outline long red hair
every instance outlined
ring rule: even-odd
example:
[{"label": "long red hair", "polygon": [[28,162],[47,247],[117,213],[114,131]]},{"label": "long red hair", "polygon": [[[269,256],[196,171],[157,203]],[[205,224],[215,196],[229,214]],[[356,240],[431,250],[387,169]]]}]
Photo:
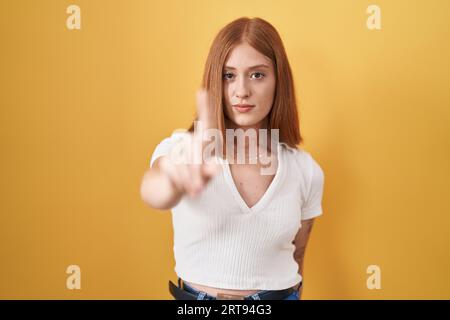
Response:
[{"label": "long red hair", "polygon": [[[284,143],[295,149],[303,140],[300,133],[299,120],[292,73],[282,41],[276,29],[268,22],[260,18],[250,18],[244,17],[233,21],[220,30],[212,44],[206,62],[201,86],[209,92],[211,111],[217,120],[218,129],[222,131],[222,137],[225,137],[225,132],[223,88],[223,69],[228,56],[234,47],[242,43],[246,42],[262,54],[269,58],[273,62],[276,78],[276,87],[273,105],[268,115],[268,129],[279,129],[279,142]],[[194,123],[188,128],[191,133],[194,129]],[[194,122],[198,119],[196,114]]]}]

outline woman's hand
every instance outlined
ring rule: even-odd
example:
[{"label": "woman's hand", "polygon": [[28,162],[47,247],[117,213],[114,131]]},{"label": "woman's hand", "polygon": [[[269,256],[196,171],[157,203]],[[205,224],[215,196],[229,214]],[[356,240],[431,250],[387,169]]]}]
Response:
[{"label": "woman's hand", "polygon": [[[184,133],[179,145],[175,146],[170,154],[161,158],[160,165],[161,172],[167,176],[178,193],[182,195],[186,194],[191,197],[197,197],[214,175],[218,173],[220,169],[220,165],[212,159],[204,159],[202,150],[204,149],[205,143],[202,135],[203,131],[198,132],[198,130],[193,133],[188,132]],[[217,128],[215,117],[208,104],[208,94],[204,89],[197,92],[197,109],[198,119],[201,123],[203,130]]]}]

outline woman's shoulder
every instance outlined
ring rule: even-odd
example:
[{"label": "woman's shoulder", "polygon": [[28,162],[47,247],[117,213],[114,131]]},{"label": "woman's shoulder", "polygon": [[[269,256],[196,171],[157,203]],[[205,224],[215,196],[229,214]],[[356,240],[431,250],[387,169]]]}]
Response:
[{"label": "woman's shoulder", "polygon": [[175,129],[172,133],[163,137],[161,141],[159,141],[158,145],[172,145],[178,142],[188,135],[188,130],[186,129]]},{"label": "woman's shoulder", "polygon": [[292,147],[284,143],[280,143],[284,148],[286,156],[288,162],[298,170],[303,173],[307,172],[311,173],[313,171],[322,171],[322,170],[319,164],[316,160],[312,155],[312,154],[300,146]]},{"label": "woman's shoulder", "polygon": [[304,147],[298,146],[292,147],[285,143],[280,143],[280,144],[287,155],[289,160],[298,162],[300,161],[304,161],[312,158],[311,154],[303,148]]},{"label": "woman's shoulder", "polygon": [[187,129],[176,129],[169,135],[163,138],[156,146],[151,157],[150,163],[150,167],[158,157],[169,154],[173,147],[187,135]]}]

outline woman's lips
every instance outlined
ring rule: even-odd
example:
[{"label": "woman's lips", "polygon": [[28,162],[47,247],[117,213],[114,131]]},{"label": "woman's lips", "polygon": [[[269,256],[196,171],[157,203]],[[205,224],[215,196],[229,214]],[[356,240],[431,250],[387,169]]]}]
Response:
[{"label": "woman's lips", "polygon": [[254,106],[255,105],[238,104],[237,105],[233,105],[233,106],[237,111],[242,113],[249,112]]}]

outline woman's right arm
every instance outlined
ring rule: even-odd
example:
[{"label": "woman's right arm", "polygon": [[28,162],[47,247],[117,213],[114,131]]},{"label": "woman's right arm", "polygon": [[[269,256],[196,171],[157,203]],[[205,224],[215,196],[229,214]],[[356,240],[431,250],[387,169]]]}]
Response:
[{"label": "woman's right arm", "polygon": [[165,155],[160,157],[155,160],[153,166],[145,172],[141,185],[141,198],[151,207],[157,209],[166,210],[176,206],[184,195],[194,198],[199,195],[211,179],[219,170],[218,165],[213,163],[193,164],[177,164],[172,162],[169,156]]},{"label": "woman's right arm", "polygon": [[[181,143],[182,157],[185,161],[176,161],[169,155],[164,155],[157,158],[154,162],[150,169],[145,172],[141,185],[141,197],[148,205],[154,208],[163,210],[170,209],[176,205],[185,194],[191,197],[196,197],[204,188],[214,175],[220,171],[220,167],[215,163],[209,163],[193,161],[194,159],[203,160],[202,154],[203,146],[205,142],[201,133],[195,132],[187,135]],[[199,121],[203,122],[204,128],[218,128],[215,124],[214,118],[209,110],[207,92],[201,89],[197,95],[197,102]]]},{"label": "woman's right arm", "polygon": [[155,160],[155,161],[151,168],[146,171],[143,177],[140,190],[141,197],[146,204],[153,208],[164,210],[170,209],[175,206],[179,202],[184,193],[177,189],[167,174],[163,173],[160,167],[160,162],[166,156],[162,156]]}]

